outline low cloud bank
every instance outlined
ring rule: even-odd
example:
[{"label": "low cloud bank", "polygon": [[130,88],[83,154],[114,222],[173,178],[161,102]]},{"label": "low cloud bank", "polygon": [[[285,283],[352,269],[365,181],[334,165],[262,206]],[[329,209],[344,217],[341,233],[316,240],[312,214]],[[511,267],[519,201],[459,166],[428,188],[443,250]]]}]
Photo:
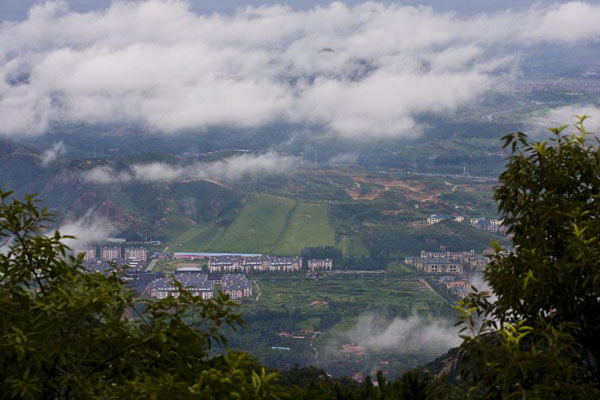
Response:
[{"label": "low cloud bank", "polygon": [[[600,134],[600,107],[588,104],[575,104],[549,110],[545,115],[534,118],[532,121],[537,128],[544,129],[558,127],[567,124],[572,124],[578,121],[575,116],[576,115],[582,116],[587,115],[591,116],[584,123],[587,131],[597,134]],[[565,132],[574,132],[574,129],[570,128]]]},{"label": "low cloud bank", "polygon": [[108,222],[95,216],[89,211],[85,216],[75,221],[66,223],[57,228],[62,235],[71,235],[76,237],[73,239],[65,239],[61,242],[72,248],[80,248],[108,237],[115,232],[114,227]]},{"label": "low cloud bank", "polygon": [[458,335],[458,329],[449,321],[439,319],[429,320],[419,316],[412,316],[408,318],[396,318],[389,322],[380,322],[374,314],[362,315],[357,324],[349,334],[349,338],[354,344],[364,346],[370,349],[379,350],[388,350],[396,352],[407,352],[424,349],[428,351],[441,353],[460,344],[461,340]]},{"label": "low cloud bank", "polygon": [[55,143],[52,147],[44,152],[41,157],[41,162],[43,166],[47,166],[58,159],[58,158],[66,153],[66,149],[62,141],[58,141],[60,142]]},{"label": "low cloud bank", "polygon": [[171,133],[193,129],[199,132],[214,126],[259,127],[278,122],[319,126],[319,130],[351,140],[374,140],[384,137],[414,137],[422,130],[417,118],[424,114],[450,113],[477,100],[501,80],[509,79],[519,68],[514,48],[545,43],[571,44],[600,38],[600,5],[576,1],[548,6],[536,2],[529,9],[468,16],[435,12],[431,8],[371,2],[351,6],[338,2],[301,11],[280,5],[241,8],[231,15],[194,13],[187,2],[174,0],[115,1],[107,9],[84,13],[70,11],[67,1],[48,1],[32,7],[25,21],[0,24],[0,135],[40,135],[56,124],[105,123],[142,123],[156,132]]},{"label": "low cloud bank", "polygon": [[291,156],[284,156],[271,151],[260,155],[245,154],[213,162],[199,162],[183,166],[179,166],[158,162],[152,163],[134,164],[126,171],[116,171],[107,166],[96,167],[83,173],[84,179],[90,182],[103,184],[112,183],[121,183],[134,180],[144,182],[166,182],[204,179],[223,180],[238,180],[246,176],[266,173],[271,174],[280,174],[289,172],[298,164],[299,158]]}]

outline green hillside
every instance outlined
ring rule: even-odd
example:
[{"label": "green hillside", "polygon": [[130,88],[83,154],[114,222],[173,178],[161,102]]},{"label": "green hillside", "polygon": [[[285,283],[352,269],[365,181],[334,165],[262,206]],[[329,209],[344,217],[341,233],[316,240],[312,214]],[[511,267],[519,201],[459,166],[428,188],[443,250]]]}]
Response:
[{"label": "green hillside", "polygon": [[171,249],[182,251],[202,250],[207,251],[240,252],[256,252],[286,255],[299,254],[303,247],[330,246],[335,245],[335,233],[329,222],[327,204],[318,204],[300,203],[290,199],[268,195],[253,195],[248,200],[233,222],[226,228],[207,226],[195,226],[187,230],[170,242]]}]

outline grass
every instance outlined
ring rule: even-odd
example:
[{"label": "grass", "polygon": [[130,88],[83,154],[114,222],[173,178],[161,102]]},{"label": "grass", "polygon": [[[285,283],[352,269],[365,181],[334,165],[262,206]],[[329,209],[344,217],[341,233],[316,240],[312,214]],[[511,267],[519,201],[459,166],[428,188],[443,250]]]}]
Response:
[{"label": "grass", "polygon": [[390,262],[387,267],[388,272],[394,273],[395,272],[406,273],[415,274],[415,269],[411,268],[403,263],[399,262]]},{"label": "grass", "polygon": [[305,247],[333,246],[335,243],[335,233],[329,222],[327,206],[324,204],[311,204],[301,203],[296,206],[291,214],[284,233],[272,251],[279,254],[298,254]]},{"label": "grass", "polygon": [[270,252],[275,248],[287,225],[289,216],[293,211],[295,204],[294,200],[267,195],[257,195],[250,198],[233,223],[225,229],[222,235],[209,245],[214,251],[251,252],[261,251],[266,253]]},{"label": "grass", "polygon": [[298,275],[289,276],[257,278],[261,289],[261,297],[258,303],[248,303],[243,306],[246,311],[267,310],[300,310],[308,316],[312,314],[327,311],[351,315],[357,315],[372,309],[380,311],[387,308],[393,308],[399,313],[409,315],[415,312],[428,315],[433,314],[446,305],[446,301],[436,293],[432,292],[421,282],[417,280],[405,280],[387,277],[338,276],[317,280],[310,280]]},{"label": "grass", "polygon": [[298,202],[294,200],[270,195],[255,195],[250,198],[232,223],[226,228],[202,225],[192,227],[182,232],[178,232],[169,243],[172,251],[197,251],[242,252],[284,255],[298,255],[303,247],[335,246],[335,233],[329,222],[328,209],[327,204]]}]

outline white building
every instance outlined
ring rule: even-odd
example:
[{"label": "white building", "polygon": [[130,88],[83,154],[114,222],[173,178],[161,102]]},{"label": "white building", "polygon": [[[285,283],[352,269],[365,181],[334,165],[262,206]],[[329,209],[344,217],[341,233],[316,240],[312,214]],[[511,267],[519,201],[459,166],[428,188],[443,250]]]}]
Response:
[{"label": "white building", "polygon": [[145,248],[141,247],[138,247],[134,248],[125,248],[124,253],[124,259],[127,260],[140,260],[144,262],[147,261],[148,255],[148,250]]},{"label": "white building", "polygon": [[96,260],[97,256],[96,249],[95,247],[86,247],[88,248],[76,249],[74,251],[74,256],[77,257],[81,254],[85,254],[84,257],[84,261],[92,261]]},{"label": "white building", "polygon": [[102,247],[101,249],[101,253],[100,255],[102,259],[109,261],[117,260],[121,259],[121,248],[119,247]]}]

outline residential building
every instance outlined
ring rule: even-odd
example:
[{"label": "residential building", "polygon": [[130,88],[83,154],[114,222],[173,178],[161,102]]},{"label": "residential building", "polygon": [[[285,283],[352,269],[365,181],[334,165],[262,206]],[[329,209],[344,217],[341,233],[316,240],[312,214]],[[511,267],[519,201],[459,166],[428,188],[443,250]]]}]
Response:
[{"label": "residential building", "polygon": [[440,222],[448,218],[446,215],[440,214],[433,214],[428,217],[427,219],[427,223],[431,225],[431,224],[435,224]]},{"label": "residential building", "polygon": [[83,253],[84,255],[84,261],[91,261],[96,260],[97,256],[96,247],[86,247],[88,248],[75,249],[74,252],[74,256],[77,257],[81,254]]},{"label": "residential building", "polygon": [[312,271],[316,270],[317,269],[322,269],[331,270],[333,266],[333,260],[331,259],[311,259],[309,260],[308,261],[308,269]]},{"label": "residential building", "polygon": [[102,247],[101,249],[101,253],[100,255],[103,260],[112,261],[121,259],[121,247]]},{"label": "residential building", "polygon": [[274,272],[288,272],[299,271],[302,266],[302,257],[270,257],[269,264],[269,271]]},{"label": "residential building", "polygon": [[203,297],[201,299],[211,299],[213,296],[213,287],[206,274],[196,273],[176,273],[170,278],[158,278],[151,281],[146,290],[147,294],[152,297],[159,299],[163,299],[170,296],[177,298],[179,295],[179,290],[174,283],[174,279],[178,281],[185,289],[191,291],[194,295]]},{"label": "residential building", "polygon": [[207,259],[213,257],[229,256],[250,257],[257,256],[261,256],[261,254],[237,253],[219,253],[197,252],[175,252],[173,255],[174,259],[191,260]]},{"label": "residential building", "polygon": [[238,256],[217,256],[215,257],[210,257],[208,263],[208,268],[210,273],[218,273],[235,272],[239,272],[242,268],[242,257]]},{"label": "residential building", "polygon": [[148,258],[148,249],[147,249],[143,247],[137,247],[133,248],[125,248],[124,251],[124,259],[127,260],[140,260],[144,262],[146,262]]},{"label": "residential building", "polygon": [[248,297],[252,296],[252,284],[248,280],[246,276],[239,274],[225,274],[221,279],[221,286],[224,293],[229,295],[232,300],[242,299]]},{"label": "residential building", "polygon": [[428,260],[424,260],[423,265],[423,271],[426,273],[461,273],[465,270],[461,263],[455,261],[438,259],[430,259]]}]

